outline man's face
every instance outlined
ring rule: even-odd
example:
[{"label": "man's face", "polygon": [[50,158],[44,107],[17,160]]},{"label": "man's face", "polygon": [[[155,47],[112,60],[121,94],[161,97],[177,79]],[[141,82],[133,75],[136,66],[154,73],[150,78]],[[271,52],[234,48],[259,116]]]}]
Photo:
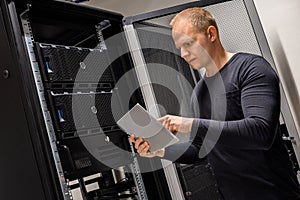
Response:
[{"label": "man's face", "polygon": [[207,66],[211,61],[211,59],[208,52],[209,52],[209,48],[210,44],[208,37],[203,33],[197,32],[195,31],[193,26],[188,20],[182,19],[177,22],[173,25],[172,34],[173,39],[177,48],[180,50],[181,56],[192,68],[197,70],[203,67],[207,67]]}]

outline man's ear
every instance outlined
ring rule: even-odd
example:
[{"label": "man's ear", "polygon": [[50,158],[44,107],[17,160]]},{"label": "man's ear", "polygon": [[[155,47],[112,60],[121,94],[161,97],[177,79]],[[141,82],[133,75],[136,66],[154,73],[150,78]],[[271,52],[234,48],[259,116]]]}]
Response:
[{"label": "man's ear", "polygon": [[207,30],[207,34],[210,40],[213,42],[217,39],[218,35],[216,27],[211,25],[212,26],[209,26]]}]

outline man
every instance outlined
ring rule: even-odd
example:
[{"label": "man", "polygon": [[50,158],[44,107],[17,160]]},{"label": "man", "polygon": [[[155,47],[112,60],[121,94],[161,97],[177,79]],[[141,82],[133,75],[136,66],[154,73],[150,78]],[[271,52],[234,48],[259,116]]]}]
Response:
[{"label": "man", "polygon": [[[196,86],[194,90],[191,103],[194,113],[194,118],[186,118],[170,115],[164,116],[160,120],[165,127],[174,133],[191,133],[194,137],[190,145],[182,144],[176,144],[156,152],[149,152],[151,146],[142,138],[135,139],[131,134],[130,141],[135,143],[135,147],[140,155],[148,157],[158,156],[172,160],[176,157],[176,162],[185,163],[197,163],[203,154],[203,145],[206,151],[208,160],[213,168],[221,197],[226,200],[293,200],[300,199],[300,193],[299,184],[290,162],[286,149],[283,144],[279,127],[280,101],[279,81],[275,72],[267,61],[260,56],[244,53],[233,54],[226,51],[219,40],[218,28],[214,18],[208,11],[200,8],[189,8],[176,15],[171,23],[172,29],[172,34],[176,47],[180,49],[181,55],[192,68],[197,69],[206,68],[206,73]],[[177,155],[181,150],[182,156]]]}]

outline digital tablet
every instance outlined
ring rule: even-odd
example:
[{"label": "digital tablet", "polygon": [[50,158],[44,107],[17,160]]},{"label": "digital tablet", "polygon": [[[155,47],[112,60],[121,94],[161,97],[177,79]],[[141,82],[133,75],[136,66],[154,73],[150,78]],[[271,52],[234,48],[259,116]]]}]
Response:
[{"label": "digital tablet", "polygon": [[178,142],[180,140],[176,136],[167,129],[158,121],[145,110],[140,104],[136,104],[133,108],[126,113],[117,123],[126,133],[130,135],[133,134],[137,137],[141,137],[145,139],[149,143],[150,147],[150,151],[153,152],[161,149]]}]

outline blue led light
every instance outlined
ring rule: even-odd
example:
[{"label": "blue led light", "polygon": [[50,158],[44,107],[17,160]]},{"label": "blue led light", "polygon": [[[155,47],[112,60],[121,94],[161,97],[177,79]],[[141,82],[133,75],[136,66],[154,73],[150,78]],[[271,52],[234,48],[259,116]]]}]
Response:
[{"label": "blue led light", "polygon": [[45,61],[45,63],[47,70],[48,73],[53,73],[53,72],[50,68],[49,61]]},{"label": "blue led light", "polygon": [[58,115],[60,122],[64,122],[65,121],[62,116],[62,113],[60,109],[57,110],[58,114]]}]

